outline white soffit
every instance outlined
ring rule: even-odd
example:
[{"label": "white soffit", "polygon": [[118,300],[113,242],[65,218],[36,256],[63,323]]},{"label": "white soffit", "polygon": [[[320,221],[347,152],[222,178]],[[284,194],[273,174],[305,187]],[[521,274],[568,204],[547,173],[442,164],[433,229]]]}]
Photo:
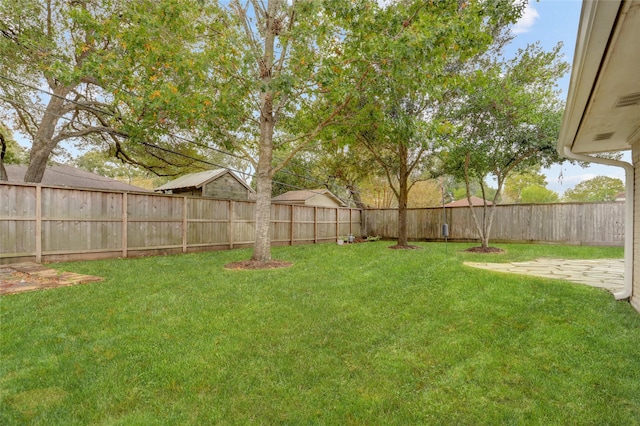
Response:
[{"label": "white soffit", "polygon": [[584,2],[583,7],[567,105],[559,142],[559,146],[571,146],[574,153],[593,153],[626,150],[630,149],[630,144],[640,137],[640,0],[606,1]]}]

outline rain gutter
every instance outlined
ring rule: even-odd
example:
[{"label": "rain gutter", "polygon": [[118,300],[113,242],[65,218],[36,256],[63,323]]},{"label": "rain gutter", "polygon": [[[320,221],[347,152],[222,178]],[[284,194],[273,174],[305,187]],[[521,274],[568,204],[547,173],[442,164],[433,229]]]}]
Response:
[{"label": "rain gutter", "polygon": [[622,167],[625,171],[625,203],[624,228],[625,232],[624,245],[624,286],[622,290],[613,293],[616,300],[625,300],[631,297],[633,289],[633,266],[634,256],[633,252],[634,220],[634,166],[628,162],[591,156],[572,152],[570,146],[564,146],[563,155],[567,158],[579,161],[596,163],[611,166]]},{"label": "rain gutter", "polygon": [[583,1],[568,97],[558,147],[559,154],[569,159],[618,167],[625,169],[624,260],[624,284],[623,289],[614,293],[616,300],[629,299],[633,294],[634,232],[634,165],[627,162],[573,152],[575,141],[580,129],[591,98],[611,42],[617,37],[616,25],[620,14],[628,10],[632,2],[621,0],[610,1]]}]

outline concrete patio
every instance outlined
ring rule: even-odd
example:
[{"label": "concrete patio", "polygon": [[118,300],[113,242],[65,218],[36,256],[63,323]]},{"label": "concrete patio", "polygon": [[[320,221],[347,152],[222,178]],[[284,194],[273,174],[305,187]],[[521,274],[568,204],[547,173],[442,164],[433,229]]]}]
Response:
[{"label": "concrete patio", "polygon": [[576,260],[550,259],[538,259],[533,261],[504,263],[487,263],[465,262],[466,266],[506,273],[513,273],[548,278],[565,280],[594,287],[603,288],[613,293],[622,289],[624,285],[624,259]]}]

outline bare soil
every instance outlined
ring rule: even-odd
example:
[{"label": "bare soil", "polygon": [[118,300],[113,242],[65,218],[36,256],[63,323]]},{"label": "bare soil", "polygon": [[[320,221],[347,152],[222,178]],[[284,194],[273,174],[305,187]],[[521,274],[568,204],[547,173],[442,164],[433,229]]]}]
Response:
[{"label": "bare soil", "polygon": [[413,245],[396,245],[388,247],[389,249],[398,250],[407,250],[422,249],[422,247]]},{"label": "bare soil", "polygon": [[284,261],[276,260],[272,260],[267,262],[263,262],[251,260],[245,260],[247,261],[242,261],[230,263],[225,265],[224,268],[231,270],[256,270],[271,269],[286,268],[291,267],[293,263]]},{"label": "bare soil", "polygon": [[465,250],[466,252],[477,253],[503,253],[505,250],[495,247],[483,247],[479,246],[481,247],[472,247]]}]

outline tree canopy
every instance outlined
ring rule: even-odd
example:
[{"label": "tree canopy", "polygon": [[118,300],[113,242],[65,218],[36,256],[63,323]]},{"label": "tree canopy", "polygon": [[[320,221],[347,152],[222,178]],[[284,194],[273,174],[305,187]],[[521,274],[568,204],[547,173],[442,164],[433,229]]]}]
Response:
[{"label": "tree canopy", "polygon": [[535,165],[546,165],[562,161],[556,151],[556,142],[562,119],[563,107],[557,97],[556,82],[569,68],[561,59],[559,44],[550,52],[544,51],[537,43],[521,49],[513,59],[505,61],[501,58],[499,49],[479,58],[469,73],[469,84],[459,96],[456,124],[456,140],[447,153],[445,161],[447,171],[467,183],[467,196],[472,195],[468,185],[475,181],[480,187],[483,194],[482,198],[487,199],[484,189],[487,178],[491,175],[497,181],[497,188],[491,209],[485,204],[481,221],[472,210],[483,248],[488,247],[489,235],[496,205],[499,201],[506,178],[513,172],[521,171]]},{"label": "tree canopy", "polygon": [[[64,143],[111,145],[122,160],[139,163],[159,172],[165,166],[181,167],[191,163],[199,148],[174,135],[190,130],[189,137],[197,139],[200,134],[196,129],[210,129],[222,114],[217,108],[220,92],[208,66],[214,53],[210,47],[225,48],[226,23],[215,7],[196,0],[90,1],[56,2],[52,0],[18,0],[0,3],[0,86],[2,115],[12,117],[14,127],[31,141],[29,166],[24,181],[39,182],[49,157]],[[215,43],[205,42],[215,38]]]},{"label": "tree canopy", "polygon": [[[450,168],[479,181],[481,192],[487,173],[498,177],[497,197],[507,174],[536,160],[547,161],[549,139],[558,126],[559,105],[551,99],[550,82],[565,70],[556,50],[547,53],[534,46],[521,51],[517,58],[507,63],[485,54],[508,24],[516,21],[526,5],[518,0],[459,1],[380,0],[344,1],[231,0],[223,2],[194,0],[82,0],[64,3],[51,0],[17,0],[0,4],[0,111],[31,143],[26,181],[39,182],[48,159],[66,143],[89,145],[131,164],[143,166],[158,175],[173,176],[195,168],[249,161],[237,166],[252,169],[257,190],[254,262],[270,261],[270,203],[274,179],[293,185],[300,176],[328,184],[341,183],[356,203],[362,204],[361,182],[385,175],[400,209],[400,227],[412,185],[442,172],[441,151],[456,142],[446,158]],[[365,158],[368,165],[377,163],[375,173],[357,166]],[[400,228],[399,246],[407,245]],[[368,149],[368,155],[351,155]]]},{"label": "tree canopy", "polygon": [[605,176],[598,176],[581,182],[571,189],[565,191],[562,201],[577,202],[613,201],[616,195],[625,191],[623,180]]}]

